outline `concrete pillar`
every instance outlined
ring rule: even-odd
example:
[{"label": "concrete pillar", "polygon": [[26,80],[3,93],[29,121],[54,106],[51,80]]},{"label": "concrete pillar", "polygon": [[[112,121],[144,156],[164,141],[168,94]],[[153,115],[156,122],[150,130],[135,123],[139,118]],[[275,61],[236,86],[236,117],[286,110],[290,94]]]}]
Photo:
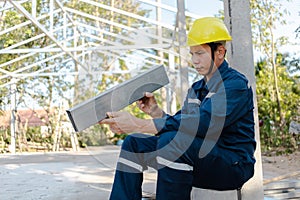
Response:
[{"label": "concrete pillar", "polygon": [[177,7],[178,11],[177,11],[178,31],[179,48],[180,60],[180,89],[181,105],[183,104],[185,97],[189,87],[188,78],[188,64],[187,59],[188,51],[186,47],[186,24],[185,19],[186,21],[185,12],[185,4],[184,0],[177,0]]},{"label": "concrete pillar", "polygon": [[244,186],[242,190],[242,200],[258,200],[263,199],[263,183],[262,166],[261,157],[260,142],[258,120],[257,102],[256,95],[256,87],[254,69],[253,49],[252,40],[252,36],[250,20],[250,4],[249,0],[224,0],[225,22],[232,36],[233,40],[228,47],[228,60],[231,66],[246,75],[252,88],[254,93],[255,119],[255,135],[257,143],[257,149],[255,153],[256,162],[255,169],[255,173],[254,177],[247,182]]}]

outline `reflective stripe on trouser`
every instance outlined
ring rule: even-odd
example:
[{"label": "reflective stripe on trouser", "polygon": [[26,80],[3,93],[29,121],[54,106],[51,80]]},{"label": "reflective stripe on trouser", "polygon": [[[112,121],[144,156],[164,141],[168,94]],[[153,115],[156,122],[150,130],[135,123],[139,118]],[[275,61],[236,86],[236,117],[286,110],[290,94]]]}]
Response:
[{"label": "reflective stripe on trouser", "polygon": [[[132,168],[132,171],[136,171],[136,173],[143,172],[143,166],[136,163],[130,160],[120,157],[118,161],[118,163],[121,163],[126,166],[129,167],[128,169]],[[120,170],[122,169],[117,169]],[[119,165],[118,166],[119,168]]]},{"label": "reflective stripe on trouser", "polygon": [[151,135],[151,137],[139,134],[133,134],[126,137],[123,143],[118,162],[111,194],[110,196],[110,200],[141,200],[142,196],[142,186],[143,176],[142,172],[148,165],[152,166],[155,161],[155,156],[152,155],[148,156],[144,153],[151,152],[155,152],[156,148],[157,141],[157,137]]},{"label": "reflective stripe on trouser", "polygon": [[174,162],[162,157],[158,156],[157,161],[160,167],[158,170],[158,176],[156,196],[156,200],[172,200],[176,199],[185,200],[190,200],[190,194],[192,189],[193,175],[193,166],[184,163]]},{"label": "reflective stripe on trouser", "polygon": [[[158,169],[158,175],[156,197],[157,200],[172,200],[176,199],[185,200],[189,200],[192,187],[193,177],[193,167],[186,163],[184,156],[174,160],[170,160],[169,157],[173,153],[172,148],[166,148],[167,151],[161,151],[157,157],[155,153],[157,149],[158,143],[166,145],[169,140],[172,140],[173,134],[164,134],[159,137],[135,137],[135,135],[128,135],[123,143],[118,163],[112,190],[110,200],[140,200],[142,193],[141,187],[142,187],[143,176],[142,171],[148,166]],[[147,155],[147,152],[155,152],[152,154]],[[158,146],[161,148],[164,146]],[[157,141],[161,140],[161,142]]]},{"label": "reflective stripe on trouser", "polygon": [[182,163],[178,163],[170,161],[162,157],[158,156],[157,159],[157,163],[166,167],[167,167],[177,170],[189,171],[193,171],[193,166],[187,165],[189,164]]},{"label": "reflective stripe on trouser", "polygon": [[189,148],[190,143],[188,143],[194,139],[179,132],[174,131],[172,132],[166,132],[160,135],[160,137],[158,140],[158,148],[159,150],[157,158],[158,170],[158,175],[156,197],[157,200],[172,200],[176,199],[185,200],[190,200],[190,194],[192,189],[193,177],[193,159],[187,156],[186,152]]}]

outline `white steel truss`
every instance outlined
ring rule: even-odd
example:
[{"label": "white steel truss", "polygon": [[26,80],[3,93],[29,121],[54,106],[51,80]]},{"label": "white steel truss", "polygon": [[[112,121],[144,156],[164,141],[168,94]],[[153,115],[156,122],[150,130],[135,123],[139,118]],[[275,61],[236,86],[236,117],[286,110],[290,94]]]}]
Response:
[{"label": "white steel truss", "polygon": [[[142,31],[139,27],[128,26],[116,21],[108,20],[100,16],[95,16],[89,13],[66,6],[62,1],[56,0],[49,0],[49,13],[37,17],[37,4],[36,0],[29,0],[17,1],[9,0],[0,3],[0,14],[4,14],[9,11],[14,10],[27,19],[26,21],[4,29],[0,28],[0,37],[18,30],[24,27],[32,26],[38,28],[40,33],[24,40],[14,43],[7,47],[0,47],[0,55],[18,55],[13,58],[4,62],[0,63],[0,78],[1,82],[0,87],[6,87],[14,82],[12,78],[21,79],[25,79],[30,76],[49,75],[53,76],[65,73],[74,74],[79,73],[74,70],[69,72],[49,71],[52,66],[44,67],[43,63],[64,56],[64,59],[80,66],[80,68],[88,72],[89,68],[85,56],[93,52],[97,52],[117,57],[124,57],[130,59],[143,59],[150,65],[163,63],[168,64],[168,59],[155,55],[147,50],[155,49],[178,58],[179,54],[173,50],[178,44],[175,39],[176,29],[176,25],[168,24],[120,9],[99,2],[88,0],[80,0],[88,5],[132,18],[147,24]],[[130,33],[132,37],[122,35],[107,31],[98,27],[82,23],[79,18],[90,20],[99,23],[105,24],[114,28],[119,28]],[[136,0],[143,4],[147,4],[167,11],[177,13],[178,9],[161,3],[148,0]],[[28,43],[40,40],[45,37],[51,40],[53,43],[45,47],[24,48]],[[171,37],[157,34],[157,26],[173,34]],[[158,42],[148,42],[140,43],[135,40],[137,36],[143,38]],[[26,66],[17,66],[18,64],[27,59],[33,60]],[[105,35],[116,38],[114,42],[110,41],[98,35]],[[31,3],[31,13],[24,7],[24,3]],[[57,25],[54,18],[61,15],[61,25]],[[200,17],[189,12],[185,12],[186,16],[193,18]],[[49,55],[44,59],[39,59],[41,53]],[[16,65],[13,71],[9,69],[10,65]],[[39,70],[33,71],[35,66],[41,66]]]}]

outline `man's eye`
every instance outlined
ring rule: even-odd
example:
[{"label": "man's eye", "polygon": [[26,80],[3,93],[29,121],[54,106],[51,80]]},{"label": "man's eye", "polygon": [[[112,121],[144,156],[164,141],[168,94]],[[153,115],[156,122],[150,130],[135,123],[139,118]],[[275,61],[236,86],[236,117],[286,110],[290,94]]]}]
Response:
[{"label": "man's eye", "polygon": [[199,55],[197,56],[205,54],[205,52],[201,51],[197,52],[190,52],[191,57],[192,56],[195,55]]}]

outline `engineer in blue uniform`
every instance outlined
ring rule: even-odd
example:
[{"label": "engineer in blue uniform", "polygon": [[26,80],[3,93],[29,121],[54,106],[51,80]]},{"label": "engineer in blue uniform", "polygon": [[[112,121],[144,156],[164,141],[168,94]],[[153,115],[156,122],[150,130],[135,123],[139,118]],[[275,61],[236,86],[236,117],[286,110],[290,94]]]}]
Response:
[{"label": "engineer in blue uniform", "polygon": [[254,175],[254,153],[256,145],[254,136],[253,99],[252,91],[245,76],[230,67],[225,58],[226,53],[225,42],[232,40],[224,23],[219,19],[211,17],[205,17],[196,20],[188,34],[187,43],[189,47],[193,66],[203,78],[192,85],[188,91],[183,107],[174,115],[168,115],[159,108],[152,93],[145,93],[145,97],[137,102],[140,109],[150,115],[153,119],[140,119],[126,112],[113,112],[107,113],[109,118],[100,122],[100,124],[109,124],[111,130],[117,134],[137,132],[127,136],[123,143],[118,162],[110,200],[140,200],[142,196],[143,171],[150,167],[157,169],[158,173],[156,195],[156,200],[190,200],[192,186],[209,189],[222,190],[236,189],[242,187],[244,183]]}]

